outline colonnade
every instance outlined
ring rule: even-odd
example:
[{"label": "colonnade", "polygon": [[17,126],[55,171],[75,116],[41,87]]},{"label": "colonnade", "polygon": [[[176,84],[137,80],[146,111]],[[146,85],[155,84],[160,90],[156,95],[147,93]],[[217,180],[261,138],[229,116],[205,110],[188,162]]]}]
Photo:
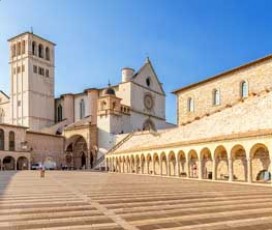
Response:
[{"label": "colonnade", "polygon": [[269,146],[264,143],[257,143],[250,146],[247,142],[246,145],[238,144],[237,143],[232,145],[229,143],[226,145],[219,145],[213,144],[209,146],[197,146],[194,148],[187,147],[183,148],[175,148],[166,150],[156,151],[127,153],[114,153],[106,156],[106,166],[107,170],[112,172],[127,173],[149,174],[193,178],[199,179],[222,180],[250,182],[267,182],[271,181],[271,166],[272,156],[270,155]]}]

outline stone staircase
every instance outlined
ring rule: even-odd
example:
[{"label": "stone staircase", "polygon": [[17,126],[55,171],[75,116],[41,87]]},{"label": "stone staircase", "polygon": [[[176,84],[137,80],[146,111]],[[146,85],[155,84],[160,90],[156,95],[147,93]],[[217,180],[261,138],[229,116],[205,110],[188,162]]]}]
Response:
[{"label": "stone staircase", "polygon": [[215,183],[196,180],[150,176],[79,171],[46,171],[45,178],[39,178],[39,171],[7,172],[0,172],[0,230],[24,230],[29,229],[38,230],[78,230],[89,229],[114,230],[127,229],[132,230],[136,229],[145,230],[165,229],[172,230],[176,229],[207,230],[270,230],[272,225],[272,187],[251,186],[243,184]]}]

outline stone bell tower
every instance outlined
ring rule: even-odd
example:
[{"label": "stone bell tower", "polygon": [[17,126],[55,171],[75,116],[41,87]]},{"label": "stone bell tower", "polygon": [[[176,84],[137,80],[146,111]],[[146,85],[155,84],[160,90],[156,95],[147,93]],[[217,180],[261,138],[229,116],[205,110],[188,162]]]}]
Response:
[{"label": "stone bell tower", "polygon": [[54,123],[54,73],[55,69],[54,64],[54,50],[55,44],[30,32],[25,32],[8,40],[10,49],[10,62],[9,60],[10,68],[11,90],[10,94],[11,96],[11,118],[12,124],[26,126],[33,130],[38,130],[51,125]]}]

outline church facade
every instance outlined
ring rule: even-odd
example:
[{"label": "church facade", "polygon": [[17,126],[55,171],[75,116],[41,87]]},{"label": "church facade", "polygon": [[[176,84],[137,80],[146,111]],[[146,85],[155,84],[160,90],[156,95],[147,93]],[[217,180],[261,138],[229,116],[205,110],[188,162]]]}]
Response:
[{"label": "church facade", "polygon": [[136,133],[112,150],[106,157],[107,166],[110,171],[125,173],[135,173],[181,177],[188,178],[253,183],[271,183],[272,135],[272,122],[271,118],[272,106],[272,85],[271,81],[272,67],[272,55],[265,57],[217,75],[203,81],[178,89],[173,92],[177,97],[177,110],[178,124],[177,128],[159,131],[155,133],[143,132]]},{"label": "church facade", "polygon": [[[105,154],[117,143],[131,133],[141,130],[158,130],[175,126],[165,121],[165,93],[149,59],[145,61],[144,65],[137,71],[131,68],[123,68],[120,74],[120,84],[103,88],[89,88],[79,93],[66,93],[55,99],[54,93],[55,89],[55,43],[29,32],[25,32],[8,40],[10,49],[10,96],[0,90],[0,153],[9,154],[9,161],[4,157],[0,162],[4,169],[22,169],[18,166],[17,159],[9,147],[9,142],[14,139],[20,143],[16,149],[17,155],[21,152],[28,152],[27,161],[24,165],[29,168],[31,163],[56,163],[58,167],[63,166],[74,169],[82,169],[102,167],[104,163]],[[14,127],[14,138],[10,139],[10,132],[7,127]],[[23,129],[24,135],[20,135],[17,130]]]}]

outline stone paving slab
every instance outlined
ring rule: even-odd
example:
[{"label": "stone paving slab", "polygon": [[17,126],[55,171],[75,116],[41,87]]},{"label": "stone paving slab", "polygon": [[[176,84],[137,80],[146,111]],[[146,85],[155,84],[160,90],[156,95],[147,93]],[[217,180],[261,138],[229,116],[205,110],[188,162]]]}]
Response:
[{"label": "stone paving slab", "polygon": [[239,230],[267,230],[272,229],[272,187],[251,186],[246,184],[216,183],[194,180],[189,180],[137,175],[76,171],[47,171],[45,178],[40,178],[38,171],[7,172],[0,172],[0,230],[42,229],[47,230],[72,230],[99,229],[103,230],[136,229],[145,230],[166,229],[170,230],[177,229],[185,230],[189,229],[208,230],[224,230],[228,229]]}]

